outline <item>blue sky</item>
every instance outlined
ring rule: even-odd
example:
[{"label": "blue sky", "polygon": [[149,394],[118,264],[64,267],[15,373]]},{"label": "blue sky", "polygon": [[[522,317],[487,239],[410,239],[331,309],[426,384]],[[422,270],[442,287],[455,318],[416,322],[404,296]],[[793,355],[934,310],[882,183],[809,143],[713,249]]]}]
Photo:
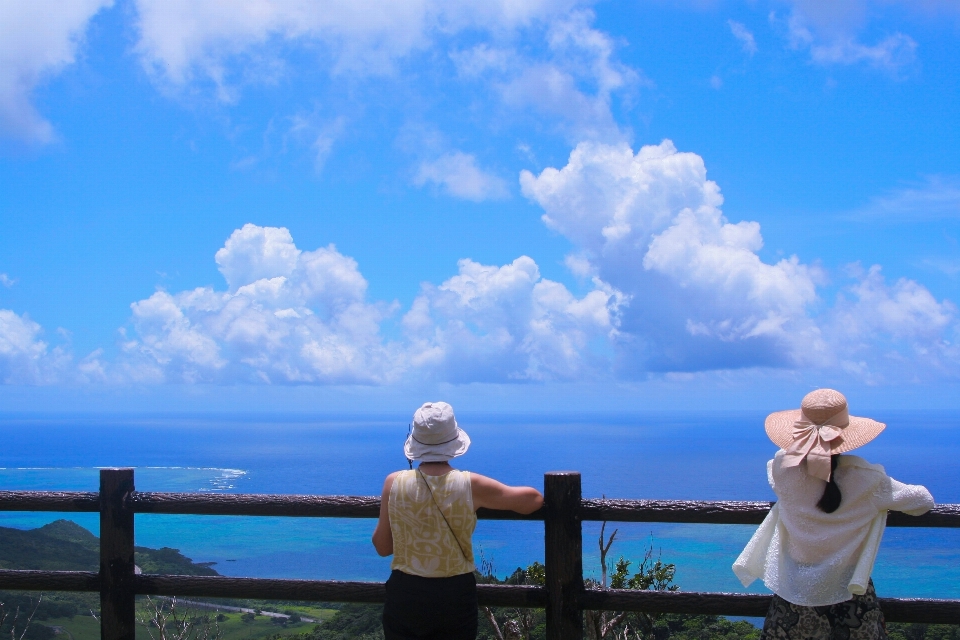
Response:
[{"label": "blue sky", "polygon": [[9,410],[260,408],[403,407],[441,396],[475,408],[562,409],[717,408],[792,402],[812,387],[834,386],[866,405],[958,407],[960,371],[960,86],[960,7],[950,0],[583,2],[566,0],[368,2],[91,0],[0,2],[0,399]]}]

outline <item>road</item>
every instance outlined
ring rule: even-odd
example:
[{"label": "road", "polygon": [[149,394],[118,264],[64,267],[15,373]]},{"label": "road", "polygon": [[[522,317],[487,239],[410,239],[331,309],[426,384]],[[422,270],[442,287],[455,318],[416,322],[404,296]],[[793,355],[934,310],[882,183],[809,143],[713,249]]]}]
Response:
[{"label": "road", "polygon": [[[255,609],[224,605],[216,603],[201,602],[181,599],[177,599],[177,603],[192,607],[211,610],[247,613],[256,613]],[[266,611],[261,610],[259,614],[267,617],[288,619],[290,617],[286,614]],[[306,617],[301,617],[301,622],[314,623],[321,621]]]}]

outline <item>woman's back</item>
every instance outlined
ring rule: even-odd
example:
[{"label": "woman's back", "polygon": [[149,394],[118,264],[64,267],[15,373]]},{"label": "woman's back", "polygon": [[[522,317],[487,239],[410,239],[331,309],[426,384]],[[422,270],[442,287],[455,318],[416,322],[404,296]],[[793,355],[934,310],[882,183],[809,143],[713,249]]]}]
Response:
[{"label": "woman's back", "polygon": [[784,452],[780,451],[768,464],[768,479],[778,498],[777,517],[767,526],[774,526],[763,556],[780,559],[775,565],[767,565],[764,577],[767,586],[789,601],[807,605],[821,605],[848,599],[850,586],[862,593],[866,588],[884,529],[887,510],[924,513],[932,504],[932,498],[926,488],[901,483],[887,476],[882,466],[872,464],[857,456],[840,455],[834,477],[843,494],[840,506],[830,514],[817,508],[817,501],[824,489],[825,481],[808,474],[803,466],[786,467],[782,464]]},{"label": "woman's back", "polygon": [[448,577],[472,572],[474,568],[471,538],[476,525],[476,517],[472,494],[470,472],[454,470],[435,477],[416,470],[401,471],[395,478],[389,494],[389,516],[394,548],[394,558],[390,568],[424,577]]},{"label": "woman's back", "polygon": [[903,484],[887,476],[883,468],[846,453],[870,442],[887,427],[883,422],[850,415],[845,396],[833,389],[817,389],[804,396],[800,408],[771,413],[763,423],[767,435],[780,449],[768,464],[768,481],[779,498],[732,567],[745,587],[759,577],[774,593],[765,618],[760,640],[815,640],[837,638],[865,640],[886,640],[884,618],[870,576],[885,526],[887,510],[896,510],[919,516],[933,506],[933,498],[923,486]]},{"label": "woman's back", "polygon": [[393,472],[385,478],[380,505],[380,516],[371,540],[380,556],[394,555],[391,574],[386,584],[386,598],[383,615],[383,627],[385,640],[476,640],[478,626],[478,602],[471,539],[476,526],[476,508],[505,509],[528,515],[542,506],[542,495],[535,488],[509,486],[482,475],[454,470],[449,461],[467,452],[471,440],[458,425],[451,406],[443,402],[428,402],[415,412],[404,448],[406,459],[421,461],[417,470]]}]

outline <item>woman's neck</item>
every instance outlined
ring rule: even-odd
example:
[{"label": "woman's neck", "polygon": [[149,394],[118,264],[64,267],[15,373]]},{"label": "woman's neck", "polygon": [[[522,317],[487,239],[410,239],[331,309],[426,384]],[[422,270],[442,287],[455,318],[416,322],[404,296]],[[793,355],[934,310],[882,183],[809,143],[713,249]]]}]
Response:
[{"label": "woman's neck", "polygon": [[448,461],[431,461],[429,462],[421,462],[419,465],[419,469],[425,474],[435,476],[443,475],[453,469]]}]

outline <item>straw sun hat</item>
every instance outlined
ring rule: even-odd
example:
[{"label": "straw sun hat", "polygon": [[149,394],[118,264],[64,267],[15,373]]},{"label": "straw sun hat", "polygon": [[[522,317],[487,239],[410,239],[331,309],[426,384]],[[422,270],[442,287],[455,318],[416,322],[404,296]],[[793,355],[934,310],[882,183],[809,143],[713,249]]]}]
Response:
[{"label": "straw sun hat", "polygon": [[830,456],[847,452],[867,444],[884,430],[885,424],[871,419],[849,415],[846,398],[840,392],[830,389],[819,389],[808,394],[803,398],[800,409],[781,411],[770,414],[765,421],[765,429],[768,436],[775,444],[786,451],[784,466],[797,466],[805,459],[808,464],[808,472],[825,480],[830,478]]},{"label": "straw sun hat", "polygon": [[447,402],[426,402],[415,412],[410,434],[405,442],[404,451],[408,460],[419,460],[423,462],[444,461],[465,454],[471,443],[469,436],[458,425],[452,408]]}]

